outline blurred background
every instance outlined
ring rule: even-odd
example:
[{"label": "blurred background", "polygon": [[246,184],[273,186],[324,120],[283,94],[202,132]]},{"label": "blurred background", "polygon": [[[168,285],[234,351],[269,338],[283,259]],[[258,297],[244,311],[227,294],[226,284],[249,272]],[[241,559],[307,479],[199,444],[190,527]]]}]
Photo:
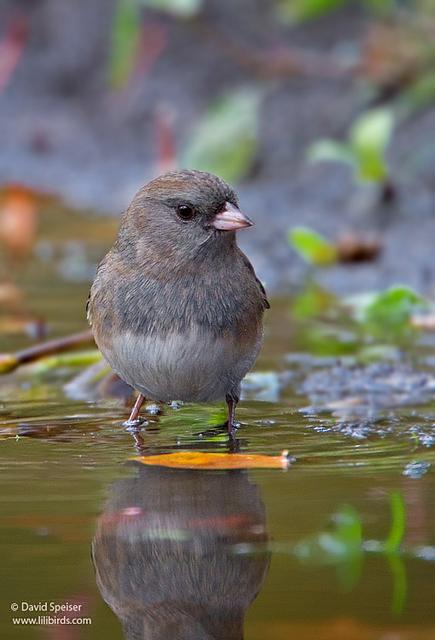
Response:
[{"label": "blurred background", "polygon": [[[432,136],[435,129],[435,8],[432,0],[241,0],[236,3],[212,0],[4,0],[0,8],[0,179],[6,201],[0,221],[0,233],[6,246],[12,233],[10,207],[42,196],[58,198],[68,209],[118,216],[140,185],[157,174],[175,166],[211,169],[239,187],[243,208],[258,222],[257,229],[241,238],[268,288],[276,291],[298,283],[305,267],[291,247],[287,230],[299,224],[324,235],[328,241],[339,244],[339,259],[347,268],[330,268],[318,277],[339,292],[385,287],[399,280],[427,293],[432,288],[432,239],[435,234],[435,149]],[[37,233],[39,215],[22,214],[27,234]],[[36,207],[43,217],[46,199]]]},{"label": "blurred background", "polygon": [[[12,640],[73,640],[159,638],[180,638],[243,638],[254,640],[432,640],[435,636],[435,259],[435,1],[425,0],[1,0],[0,7],[0,405],[0,536],[4,577],[0,591],[0,636]],[[257,225],[238,237],[267,289],[272,305],[266,316],[264,346],[254,370],[244,379],[236,442],[230,444],[222,426],[225,416],[222,405],[146,405],[142,432],[134,437],[124,427],[132,390],[121,386],[102,359],[86,329],[85,304],[96,266],[114,240],[120,214],[142,183],[173,167],[194,167],[215,172],[237,187],[242,207]],[[12,624],[10,602],[79,602],[93,623],[86,626],[21,626]],[[149,454],[185,453],[186,449],[200,454],[225,453],[219,471],[165,468]],[[250,471],[225,468],[235,451],[250,459]],[[281,471],[281,452],[290,451],[288,473]],[[47,337],[60,339],[55,348],[38,344]]]}]

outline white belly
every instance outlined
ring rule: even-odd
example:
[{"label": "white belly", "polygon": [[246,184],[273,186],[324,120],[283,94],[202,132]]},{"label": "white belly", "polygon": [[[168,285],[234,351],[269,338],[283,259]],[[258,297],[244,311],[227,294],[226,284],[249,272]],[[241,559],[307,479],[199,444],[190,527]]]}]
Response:
[{"label": "white belly", "polygon": [[128,333],[116,337],[108,349],[101,345],[100,349],[114,371],[125,381],[149,399],[165,401],[178,400],[203,402],[223,399],[227,393],[237,389],[239,383],[254,363],[261,345],[262,336],[260,332],[253,341],[240,343],[236,338],[222,338],[207,334],[195,328],[183,334],[171,333],[164,338]]}]

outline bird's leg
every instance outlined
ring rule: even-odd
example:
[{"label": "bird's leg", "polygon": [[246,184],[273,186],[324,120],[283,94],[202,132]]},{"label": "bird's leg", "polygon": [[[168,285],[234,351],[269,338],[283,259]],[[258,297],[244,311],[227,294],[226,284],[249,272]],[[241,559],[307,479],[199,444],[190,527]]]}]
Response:
[{"label": "bird's leg", "polygon": [[228,432],[231,436],[234,434],[235,426],[235,415],[236,407],[238,402],[238,398],[230,394],[226,394],[226,401],[228,409],[228,419],[226,423],[227,428]]},{"label": "bird's leg", "polygon": [[126,427],[127,426],[133,426],[137,425],[139,421],[138,419],[140,410],[145,399],[143,395],[140,392],[135,402],[131,412],[128,420],[124,423]]}]

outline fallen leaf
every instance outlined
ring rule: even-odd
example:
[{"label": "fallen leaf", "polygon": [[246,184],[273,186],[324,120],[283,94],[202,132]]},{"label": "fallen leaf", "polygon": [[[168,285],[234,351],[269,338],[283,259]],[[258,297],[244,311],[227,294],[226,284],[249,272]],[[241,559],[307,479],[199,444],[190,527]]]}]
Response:
[{"label": "fallen leaf", "polygon": [[160,466],[189,469],[234,469],[257,468],[280,468],[286,470],[290,463],[288,451],[284,450],[280,456],[270,456],[258,454],[216,453],[211,453],[192,451],[184,451],[167,454],[134,457],[133,460],[147,465]]},{"label": "fallen leaf", "polygon": [[335,263],[337,259],[337,250],[335,246],[318,233],[308,227],[298,226],[289,230],[288,235],[289,242],[305,261],[311,264],[319,266],[329,265]]},{"label": "fallen leaf", "polygon": [[181,158],[181,163],[184,167],[201,169],[219,175],[224,179],[230,182],[237,182],[246,177],[252,166],[258,142],[258,123],[259,109],[262,97],[261,92],[253,89],[241,88],[215,101],[195,126],[188,144]]}]

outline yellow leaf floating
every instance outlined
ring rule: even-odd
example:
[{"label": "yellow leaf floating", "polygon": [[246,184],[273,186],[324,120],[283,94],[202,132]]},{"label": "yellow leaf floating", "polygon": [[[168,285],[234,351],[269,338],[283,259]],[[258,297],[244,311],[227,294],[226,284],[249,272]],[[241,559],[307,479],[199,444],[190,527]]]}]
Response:
[{"label": "yellow leaf floating", "polygon": [[207,469],[211,470],[228,469],[265,468],[278,468],[286,470],[290,463],[288,451],[284,450],[280,456],[270,456],[257,454],[219,453],[211,453],[192,451],[184,451],[166,454],[134,457],[133,460],[148,465],[187,469]]}]

